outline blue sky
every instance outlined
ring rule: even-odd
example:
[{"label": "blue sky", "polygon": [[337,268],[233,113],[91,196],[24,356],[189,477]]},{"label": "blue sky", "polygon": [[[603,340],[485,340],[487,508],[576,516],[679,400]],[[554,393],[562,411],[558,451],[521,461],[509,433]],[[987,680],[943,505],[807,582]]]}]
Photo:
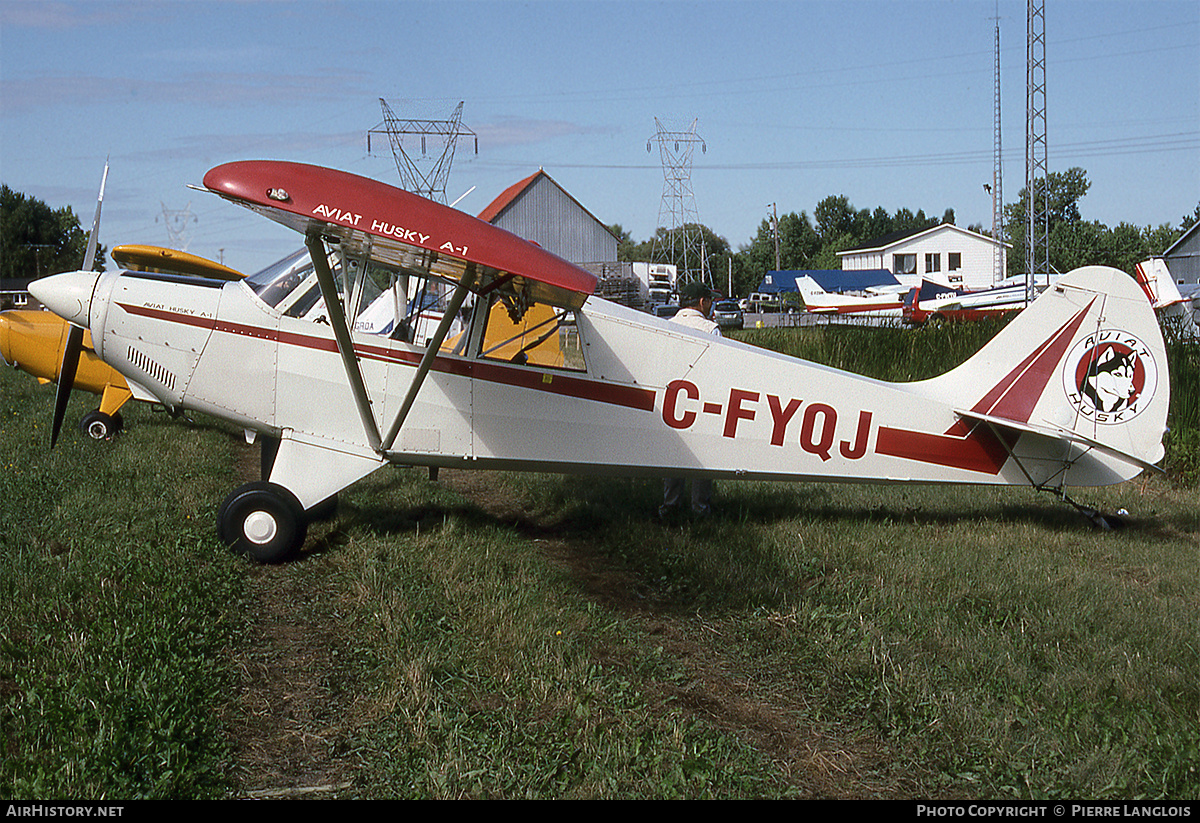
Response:
[{"label": "blue sky", "polygon": [[[664,180],[657,151],[646,152],[658,118],[671,130],[686,130],[694,119],[707,151],[695,153],[691,180],[699,219],[737,248],[749,242],[774,202],[780,212],[808,211],[829,194],[845,194],[856,208],[919,209],[936,216],[953,207],[960,225],[990,224],[993,151],[993,18],[1000,16],[1005,201],[1015,201],[1024,177],[1025,3],[1020,0],[794,0],[790,2],[588,2],[267,2],[31,2],[0,2],[0,181],[56,206],[69,205],[89,223],[103,164],[111,160],[101,237],[104,244],[169,242],[164,211],[190,210],[189,250],[251,272],[300,245],[296,235],[216,198],[186,188],[219,162],[267,157],[322,164],[398,184],[399,173],[381,140],[366,151],[366,132],[381,122],[380,96],[402,116],[444,120],[464,100],[463,123],[479,135],[479,149],[460,143],[448,185],[449,200],[476,186],[458,207],[477,214],[503,189],[541,167],[605,223],[620,223],[639,241],[651,236],[658,221]],[[1140,225],[1176,224],[1200,202],[1200,5],[1193,0],[1045,0],[1049,166],[1054,171],[1083,166],[1093,185],[1081,206],[1085,219]]]}]

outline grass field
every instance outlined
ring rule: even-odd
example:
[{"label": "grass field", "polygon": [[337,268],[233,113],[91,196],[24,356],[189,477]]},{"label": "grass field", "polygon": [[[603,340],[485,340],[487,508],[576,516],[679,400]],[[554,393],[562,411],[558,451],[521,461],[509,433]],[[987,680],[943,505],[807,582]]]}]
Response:
[{"label": "grass field", "polygon": [[[112,443],[93,443],[68,429],[53,454],[46,449],[53,390],[6,369],[0,375],[0,721],[0,796],[14,799],[285,796],[388,797],[717,797],[1200,798],[1200,517],[1196,485],[1157,477],[1079,494],[1085,503],[1129,512],[1127,529],[1102,533],[1055,499],[1026,490],[717,483],[714,518],[661,526],[654,515],[661,490],[655,481],[447,472],[435,483],[415,469],[384,470],[348,489],[334,519],[312,526],[305,556],[281,567],[255,567],[226,553],[215,538],[215,508],[255,461],[239,435],[206,419],[172,420],[146,406],[126,409],[127,432]],[[913,378],[931,357],[919,349],[884,359]],[[76,397],[67,424],[95,402]]]}]

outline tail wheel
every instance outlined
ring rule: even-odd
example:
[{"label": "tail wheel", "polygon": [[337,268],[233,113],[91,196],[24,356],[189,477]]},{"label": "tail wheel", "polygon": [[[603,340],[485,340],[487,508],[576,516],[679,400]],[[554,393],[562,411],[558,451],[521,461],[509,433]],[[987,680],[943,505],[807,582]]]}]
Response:
[{"label": "tail wheel", "polygon": [[218,533],[221,540],[235,552],[263,563],[279,563],[298,552],[306,537],[307,521],[299,502],[286,488],[272,483],[259,481],[243,485],[230,494],[223,503],[218,514]]},{"label": "tail wheel", "polygon": [[99,411],[93,411],[84,415],[80,422],[80,429],[82,433],[93,439],[100,440],[111,439],[122,427],[122,421],[119,414],[111,416]]}]

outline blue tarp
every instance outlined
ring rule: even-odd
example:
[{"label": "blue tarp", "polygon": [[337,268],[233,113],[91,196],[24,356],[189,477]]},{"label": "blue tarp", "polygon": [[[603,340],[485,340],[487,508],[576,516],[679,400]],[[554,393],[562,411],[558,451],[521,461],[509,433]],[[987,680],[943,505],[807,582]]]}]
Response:
[{"label": "blue tarp", "polygon": [[900,284],[891,271],[884,269],[870,270],[793,270],[768,272],[758,288],[759,292],[773,294],[798,291],[796,284],[797,279],[808,276],[828,292],[858,292],[874,286]]}]

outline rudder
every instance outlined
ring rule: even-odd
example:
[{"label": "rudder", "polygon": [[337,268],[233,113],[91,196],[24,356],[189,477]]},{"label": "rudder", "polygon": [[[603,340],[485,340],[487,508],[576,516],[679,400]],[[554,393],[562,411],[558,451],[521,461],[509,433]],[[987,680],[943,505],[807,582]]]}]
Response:
[{"label": "rudder", "polygon": [[936,396],[975,416],[1013,425],[1014,429],[1061,437],[1104,453],[1104,461],[1119,460],[1129,468],[1155,464],[1162,458],[1169,394],[1169,379],[1165,350],[1157,320],[1144,291],[1132,277],[1116,269],[1096,266],[1077,269],[1059,279],[965,364],[925,384]]}]

